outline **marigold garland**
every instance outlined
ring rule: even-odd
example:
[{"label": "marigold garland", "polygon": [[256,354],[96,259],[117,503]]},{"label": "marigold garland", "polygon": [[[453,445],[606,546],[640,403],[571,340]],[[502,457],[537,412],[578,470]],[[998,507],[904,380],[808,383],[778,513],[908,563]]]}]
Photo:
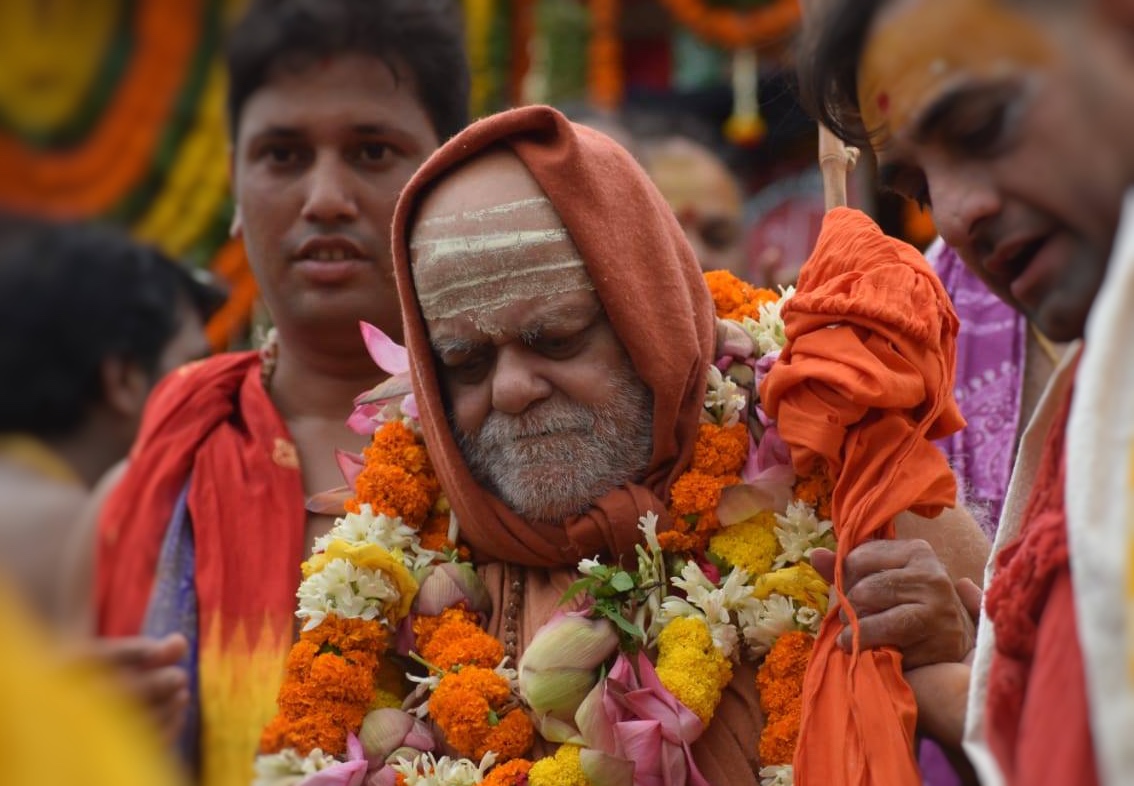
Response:
[{"label": "marigold garland", "polygon": [[478,760],[490,751],[496,754],[498,761],[505,761],[523,756],[530,749],[534,739],[534,730],[530,720],[521,708],[507,709],[512,697],[512,688],[507,680],[491,669],[478,666],[466,666],[457,671],[451,671],[444,675],[429,699],[429,713],[443,733],[447,742],[463,756]]},{"label": "marigold garland", "polygon": [[590,786],[582,768],[580,755],[581,749],[576,745],[566,744],[559,747],[554,756],[544,758],[532,765],[528,773],[528,785],[533,786]]},{"label": "marigold garland", "polygon": [[757,673],[756,677],[761,709],[765,717],[765,723],[761,736],[759,751],[761,763],[766,766],[792,764],[801,719],[803,682],[813,649],[814,637],[801,631],[787,633],[778,638]]},{"label": "marigold garland", "polygon": [[699,37],[717,46],[728,49],[761,45],[787,36],[800,21],[799,0],[773,0],[767,5],[747,11],[713,7],[707,0],[661,0],[662,4],[672,13],[675,19]]},{"label": "marigold garland", "polygon": [[[412,657],[428,667],[409,703],[462,759],[401,752],[389,763],[399,782],[478,782],[507,786],[587,783],[578,744],[560,744],[553,755],[534,762],[525,759],[535,742],[536,727],[556,730],[573,712],[541,697],[591,692],[621,640],[620,660],[642,648],[657,659],[652,669],[665,692],[709,726],[740,657],[762,661],[756,679],[767,721],[758,745],[763,764],[778,769],[765,783],[791,784],[790,764],[798,734],[803,673],[827,599],[827,585],[806,559],[812,548],[829,543],[830,522],[818,520],[804,493],[820,504],[830,488],[821,474],[798,478],[796,499],[781,509],[754,509],[747,520],[731,523],[750,498],[742,492],[728,504],[729,526],[723,526],[717,509],[723,490],[740,483],[749,461],[783,461],[774,457],[750,456],[749,422],[767,422],[754,396],[741,395],[732,374],[783,347],[780,303],[736,280],[714,275],[715,298],[741,318],[753,342],[742,358],[730,351],[729,372],[711,373],[691,465],[670,488],[671,529],[658,534],[658,516],[643,516],[637,571],[583,559],[575,590],[589,597],[591,621],[567,614],[544,625],[519,664],[508,664],[502,643],[483,629],[483,592],[470,565],[445,567],[442,583],[432,585],[430,608],[451,604],[438,615],[412,618]],[[384,674],[387,627],[403,617],[418,586],[401,562],[425,568],[419,580],[429,582],[445,559],[455,558],[447,510],[419,436],[408,423],[395,420],[381,425],[364,454],[364,466],[355,481],[354,516],[340,531],[348,538],[378,538],[377,542],[348,542],[331,536],[305,565],[305,576],[328,574],[301,596],[300,615],[312,618],[289,658],[279,717],[264,730],[264,750],[324,751],[338,757],[368,711],[389,702],[399,682]],[[595,658],[582,668],[563,659],[563,644],[576,641]],[[790,490],[792,473],[775,464],[754,469],[783,487]],[[378,620],[340,620],[333,611],[337,603]],[[445,550],[418,554],[426,535]],[[382,582],[355,572],[351,565],[382,573]],[[642,630],[633,633],[640,611],[646,611]],[[318,623],[323,597],[332,607]],[[369,735],[386,722],[379,712]]]},{"label": "marigold garland", "polygon": [[730,565],[746,570],[750,576],[758,576],[771,570],[779,545],[774,530],[777,522],[773,511],[763,511],[753,519],[730,526],[719,531],[709,540],[709,551],[726,560]]},{"label": "marigold garland", "polygon": [[658,638],[658,660],[656,671],[659,679],[673,695],[698,716],[704,725],[708,725],[719,703],[723,689],[732,679],[732,664],[715,645],[707,625],[700,618],[684,617],[673,620],[661,632]]},{"label": "marigold garland", "polygon": [[760,307],[766,303],[776,302],[780,296],[770,289],[754,287],[727,271],[707,271],[704,276],[713,299],[718,318],[736,321],[740,321],[745,317],[759,319]]}]

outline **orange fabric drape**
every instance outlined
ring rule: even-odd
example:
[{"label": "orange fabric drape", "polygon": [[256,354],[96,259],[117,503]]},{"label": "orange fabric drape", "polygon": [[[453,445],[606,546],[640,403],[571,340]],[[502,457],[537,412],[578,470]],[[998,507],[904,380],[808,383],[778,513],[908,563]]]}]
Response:
[{"label": "orange fabric drape", "polygon": [[[826,216],[815,251],[801,272],[797,294],[783,309],[788,345],[762,385],[762,400],[790,448],[797,472],[825,469],[833,480],[832,517],[837,537],[836,590],[843,601],[842,559],[856,546],[872,538],[893,538],[893,518],[906,509],[932,516],[955,501],[955,480],[943,456],[930,441],[959,429],[964,424],[952,395],[958,321],[943,287],[918,250],[887,236],[863,213],[838,207]],[[802,724],[795,759],[795,782],[800,786],[902,786],[920,783],[913,747],[917,705],[903,677],[900,654],[893,648],[858,652],[856,617],[848,611],[855,634],[855,652],[847,655],[834,644],[842,625],[834,608],[822,624],[804,684]]]}]

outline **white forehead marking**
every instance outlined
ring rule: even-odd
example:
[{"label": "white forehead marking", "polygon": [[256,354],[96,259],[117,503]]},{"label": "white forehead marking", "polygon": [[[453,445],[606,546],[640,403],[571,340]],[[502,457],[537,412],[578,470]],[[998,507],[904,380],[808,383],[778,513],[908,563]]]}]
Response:
[{"label": "white forehead marking", "polygon": [[514,230],[510,231],[463,235],[456,235],[422,239],[411,241],[411,248],[415,250],[425,250],[421,262],[426,263],[438,261],[451,256],[465,256],[490,253],[508,249],[521,250],[571,240],[566,228],[555,229]]},{"label": "white forehead marking", "polygon": [[534,197],[506,203],[500,205],[438,216],[418,221],[418,228],[425,228],[438,225],[449,224],[464,220],[474,222],[483,221],[521,211],[525,212],[533,208],[546,208],[554,210],[550,200],[545,197]]}]

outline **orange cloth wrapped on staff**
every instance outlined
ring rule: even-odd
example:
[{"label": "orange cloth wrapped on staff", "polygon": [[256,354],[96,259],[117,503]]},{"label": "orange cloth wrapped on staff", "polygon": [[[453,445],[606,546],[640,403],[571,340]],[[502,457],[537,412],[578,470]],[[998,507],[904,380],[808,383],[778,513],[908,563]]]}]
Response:
[{"label": "orange cloth wrapped on staff", "polygon": [[964,426],[952,394],[958,321],[943,287],[918,250],[885,235],[864,213],[839,207],[826,215],[816,249],[802,270],[796,295],[783,308],[788,344],[762,386],[762,399],[790,448],[797,473],[824,469],[833,481],[832,518],[838,541],[835,587],[854,631],[854,652],[848,655],[835,645],[841,625],[834,607],[823,622],[805,680],[800,735],[794,762],[796,786],[906,786],[921,783],[914,752],[916,703],[902,675],[901,655],[894,649],[858,651],[858,620],[844,601],[843,559],[854,547],[872,538],[894,538],[894,517],[905,510],[933,517],[956,500],[955,480],[942,453],[930,442]]}]

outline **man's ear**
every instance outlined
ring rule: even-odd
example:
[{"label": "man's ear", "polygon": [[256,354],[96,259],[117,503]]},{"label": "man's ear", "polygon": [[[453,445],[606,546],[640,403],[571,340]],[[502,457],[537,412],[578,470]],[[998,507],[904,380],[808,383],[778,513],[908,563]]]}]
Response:
[{"label": "man's ear", "polygon": [[152,386],[151,377],[137,362],[119,357],[108,357],[101,363],[101,372],[104,402],[115,413],[134,419],[140,416]]}]

